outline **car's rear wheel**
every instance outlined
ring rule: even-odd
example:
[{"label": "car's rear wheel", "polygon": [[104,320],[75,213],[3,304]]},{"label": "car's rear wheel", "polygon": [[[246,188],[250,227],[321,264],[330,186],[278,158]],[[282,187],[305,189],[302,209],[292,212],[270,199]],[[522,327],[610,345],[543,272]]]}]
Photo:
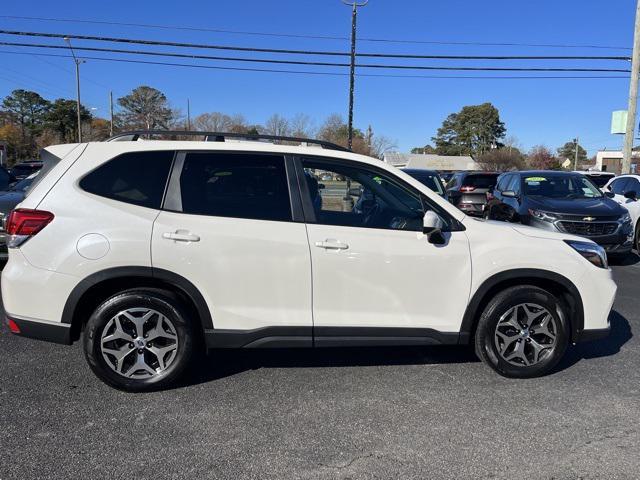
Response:
[{"label": "car's rear wheel", "polygon": [[477,355],[494,370],[505,377],[528,378],[543,375],[556,366],[564,354],[568,344],[569,328],[564,304],[553,295],[545,290],[534,286],[515,286],[502,291],[490,301],[484,310],[477,326],[475,338],[475,347]]},{"label": "car's rear wheel", "polygon": [[636,251],[640,256],[640,220],[638,220],[637,223],[635,233],[635,239],[634,243],[635,245]]},{"label": "car's rear wheel", "polygon": [[136,289],[119,293],[103,302],[95,311],[87,323],[84,336],[84,349],[87,360],[92,370],[100,379],[117,388],[129,391],[142,391],[163,388],[174,382],[184,370],[193,355],[194,347],[194,337],[191,326],[184,313],[179,301],[169,293],[158,290],[140,290]]}]

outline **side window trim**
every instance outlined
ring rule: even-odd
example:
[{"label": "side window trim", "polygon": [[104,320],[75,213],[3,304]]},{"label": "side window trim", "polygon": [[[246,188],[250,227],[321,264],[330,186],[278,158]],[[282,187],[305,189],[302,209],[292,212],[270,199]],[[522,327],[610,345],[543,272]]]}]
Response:
[{"label": "side window trim", "polygon": [[317,221],[314,209],[311,201],[311,197],[308,185],[305,176],[304,169],[302,163],[302,157],[296,156],[293,159],[298,187],[298,192],[300,196],[303,213],[303,221],[306,223],[316,223]]},{"label": "side window trim", "polygon": [[303,209],[304,207],[300,190],[299,178],[297,173],[296,158],[290,155],[285,155],[285,168],[287,177],[287,181],[291,206],[292,218],[292,222],[305,223],[305,217]]},{"label": "side window trim", "polygon": [[177,212],[182,212],[182,203],[180,185],[180,177],[184,165],[184,161],[187,153],[183,151],[179,151],[175,156],[171,171],[162,206],[162,210],[167,210]]}]

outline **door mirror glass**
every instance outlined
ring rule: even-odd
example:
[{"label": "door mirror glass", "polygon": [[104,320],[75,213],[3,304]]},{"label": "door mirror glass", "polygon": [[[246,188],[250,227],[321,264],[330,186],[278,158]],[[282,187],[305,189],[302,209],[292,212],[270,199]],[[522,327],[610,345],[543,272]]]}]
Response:
[{"label": "door mirror glass", "polygon": [[443,235],[442,230],[444,227],[444,223],[441,217],[431,210],[427,211],[423,218],[423,231],[427,236],[429,243],[438,244],[445,244],[445,239]]},{"label": "door mirror glass", "polygon": [[624,197],[628,199],[635,200],[637,200],[637,192],[634,190],[629,190],[624,193]]},{"label": "door mirror glass", "polygon": [[503,197],[510,198],[516,198],[517,196],[516,192],[512,190],[507,190],[503,192],[502,193]]}]

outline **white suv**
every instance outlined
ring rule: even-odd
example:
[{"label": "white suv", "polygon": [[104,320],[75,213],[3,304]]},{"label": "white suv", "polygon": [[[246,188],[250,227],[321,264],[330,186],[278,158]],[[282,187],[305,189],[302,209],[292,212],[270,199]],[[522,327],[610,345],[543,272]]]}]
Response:
[{"label": "white suv", "polygon": [[623,206],[627,209],[631,218],[634,230],[634,244],[638,253],[640,254],[640,175],[632,174],[628,174],[612,178],[603,189],[607,195]]},{"label": "white suv", "polygon": [[410,345],[473,344],[479,357],[500,374],[511,377],[533,377],[549,371],[562,357],[569,343],[602,337],[609,331],[608,317],[616,290],[603,248],[583,238],[521,226],[470,218],[411,176],[376,159],[347,152],[329,144],[297,146],[251,141],[229,141],[218,133],[213,141],[134,141],[137,135],[116,141],[48,147],[43,153],[46,166],[24,200],[7,221],[9,260],[2,274],[2,296],[9,328],[15,334],[67,344],[82,338],[88,363],[100,379],[117,388],[138,391],[165,386],[179,376],[200,348],[327,347],[350,345]]}]

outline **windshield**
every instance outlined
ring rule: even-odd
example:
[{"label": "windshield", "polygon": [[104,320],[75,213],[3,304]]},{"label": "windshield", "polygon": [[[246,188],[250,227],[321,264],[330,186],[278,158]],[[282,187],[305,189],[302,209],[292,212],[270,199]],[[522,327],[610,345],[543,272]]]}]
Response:
[{"label": "windshield", "polygon": [[411,176],[433,191],[440,195],[444,194],[443,184],[437,176],[433,174],[429,174],[413,172],[406,172]]},{"label": "windshield", "polygon": [[524,177],[524,195],[540,196],[561,199],[588,198],[599,198],[603,196],[599,189],[586,177],[582,175],[537,174]]}]

